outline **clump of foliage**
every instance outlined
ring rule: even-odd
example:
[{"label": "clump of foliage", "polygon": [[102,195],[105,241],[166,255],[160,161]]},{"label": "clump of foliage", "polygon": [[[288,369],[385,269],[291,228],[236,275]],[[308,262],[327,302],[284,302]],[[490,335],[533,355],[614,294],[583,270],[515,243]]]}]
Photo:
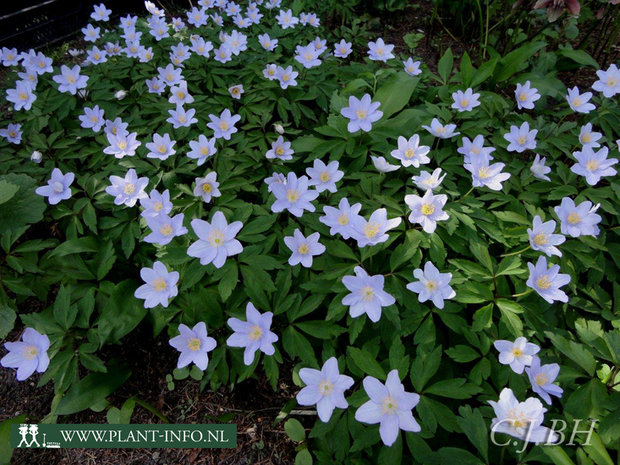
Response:
[{"label": "clump of foliage", "polygon": [[[133,375],[123,361],[99,356],[108,344],[122,344],[137,325],[147,325],[155,338],[164,331],[184,355],[197,347],[209,358],[169,367],[168,388],[189,377],[212,389],[234,386],[251,376],[266,376],[277,390],[282,364],[293,365],[293,381],[301,389],[309,383],[301,369],[319,369],[334,356],[338,370],[354,381],[345,393],[349,409],[335,408],[326,423],[317,419],[308,433],[296,418],[287,419],[285,430],[299,445],[298,463],[358,461],[372,463],[506,463],[609,464],[618,444],[620,361],[617,212],[620,188],[610,172],[593,184],[571,169],[585,150],[582,125],[601,132],[598,143],[617,156],[620,121],[618,101],[598,93],[589,101],[597,108],[586,113],[556,75],[559,59],[598,69],[598,62],[581,50],[547,50],[545,41],[528,41],[504,56],[498,53],[476,68],[466,53],[456,61],[450,49],[441,57],[437,75],[423,65],[419,74],[373,41],[369,60],[367,42],[349,28],[282,27],[281,10],[260,7],[263,19],[243,30],[227,16],[221,28],[212,16],[204,26],[166,27],[167,37],[156,40],[151,33],[156,15],[138,19],[134,31],[143,33],[139,45],[150,48],[151,59],[128,58],[127,31],[106,25],[97,46],[119,42],[122,52],[80,69],[88,78],[85,88],[74,94],[59,91],[59,67],[38,76],[32,108],[8,112],[0,125],[21,124],[21,142],[0,141],[0,246],[0,331],[6,337],[16,320],[48,337],[50,362],[38,383],[54,382],[55,397],[46,421],[62,421],[62,416],[89,408],[107,410],[110,421],[120,421],[120,411],[104,399]],[[490,405],[506,387],[521,401],[534,396],[528,377],[501,363],[494,343],[522,337],[538,346],[543,363],[557,363],[563,395],[547,406],[546,420],[600,419],[592,443],[567,446],[494,445],[488,435],[497,412]],[[568,299],[546,299],[526,283],[543,252],[528,245],[535,217],[567,226],[557,210],[564,198],[599,205],[587,213],[599,215],[595,232],[569,237],[548,260],[571,278],[562,288]],[[400,433],[389,446],[379,427],[356,420],[356,411],[370,401],[363,380],[371,377],[384,383],[389,375],[419,398],[413,414],[421,430]],[[183,232],[164,245],[144,240],[154,232],[139,201],[124,205],[109,193],[114,176],[122,178],[131,170],[149,182],[145,193],[168,191],[173,215],[182,214]],[[278,192],[265,179],[309,175],[317,160],[336,164],[343,177],[310,200],[313,210],[274,209]],[[366,238],[333,234],[323,221],[324,207],[337,207],[345,196],[365,219],[382,209],[393,222],[384,240],[365,222]],[[352,313],[343,299],[352,292],[345,278],[355,276],[359,267],[371,276],[382,275],[383,288],[394,300],[380,309],[379,318]],[[231,249],[221,263],[188,252],[202,238],[196,220],[216,223],[218,214],[241,227],[232,235],[243,247]],[[85,110],[97,105],[110,123],[119,117],[141,143],[130,157],[103,153],[112,143],[102,127],[94,131]],[[181,108],[195,110],[193,124],[181,126],[169,89],[159,96],[147,83],[168,67],[179,70],[194,101]],[[156,269],[156,261],[177,274],[173,292],[152,309],[135,291],[145,284],[144,269]],[[411,220],[415,197],[427,196],[412,176],[423,175],[423,164],[446,175],[435,187],[439,204],[423,203],[422,214],[444,211],[433,227]],[[257,340],[270,331],[278,337],[247,359],[229,337],[254,314],[252,308],[273,320],[253,323],[246,338]],[[445,300],[425,299],[414,285],[428,261],[450,278]],[[494,188],[475,154],[461,150],[480,135],[507,176]],[[198,163],[190,143],[231,129],[216,122],[225,109],[240,117],[234,132],[215,141],[216,152]],[[76,175],[71,185],[50,186],[71,196],[45,207],[34,188],[47,185],[55,169]],[[178,64],[170,48],[192,43],[198,35],[217,48],[207,58],[195,52]],[[292,253],[308,254],[305,242],[289,245],[297,230],[306,238],[318,232],[320,244],[309,265],[291,263]],[[215,61],[235,29],[247,37],[247,49],[225,62]],[[524,125],[535,132],[535,147],[513,151],[508,134]],[[147,144],[167,133],[175,143],[174,154],[153,158]],[[529,111],[515,95],[515,86],[528,82],[540,95]],[[401,147],[399,138],[417,135],[418,163],[405,163],[412,152],[390,156]],[[319,66],[303,67],[304,53],[319,46],[334,53],[318,53]],[[42,312],[18,313],[27,298],[45,303]],[[277,158],[278,137],[290,142],[291,160]],[[351,121],[376,114],[370,129],[352,130]],[[268,52],[257,39],[262,33],[279,42],[276,49]],[[353,55],[337,58],[341,38],[353,45]],[[295,0],[290,13],[296,18],[313,7]],[[269,64],[281,65],[280,79],[268,79]],[[350,108],[365,96],[381,106]],[[195,190],[198,181],[215,172],[208,189]],[[548,174],[530,168],[545,156]],[[297,405],[294,399],[282,408],[282,419]],[[9,81],[13,86],[22,70],[14,68]],[[34,150],[43,154],[39,164],[30,160]],[[228,90],[242,84],[243,94]],[[446,124],[455,124],[452,138]]]}]

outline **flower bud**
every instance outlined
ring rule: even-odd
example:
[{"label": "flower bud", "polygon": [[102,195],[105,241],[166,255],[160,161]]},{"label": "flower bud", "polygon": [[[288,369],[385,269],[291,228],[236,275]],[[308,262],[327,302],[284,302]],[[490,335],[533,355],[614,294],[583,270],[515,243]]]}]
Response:
[{"label": "flower bud", "polygon": [[124,90],[118,90],[114,95],[116,99],[120,100],[124,99],[127,95],[127,92]]},{"label": "flower bud", "polygon": [[35,163],[40,163],[42,159],[42,154],[40,151],[36,150],[32,152],[30,159]]},{"label": "flower bud", "polygon": [[280,124],[276,124],[278,123],[274,124],[274,128],[277,133],[281,135],[285,133],[283,126]]}]

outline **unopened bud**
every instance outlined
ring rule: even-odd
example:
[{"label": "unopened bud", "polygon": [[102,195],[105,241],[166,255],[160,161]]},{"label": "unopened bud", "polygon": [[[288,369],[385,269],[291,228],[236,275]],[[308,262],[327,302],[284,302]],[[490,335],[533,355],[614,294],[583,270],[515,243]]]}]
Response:
[{"label": "unopened bud", "polygon": [[42,153],[39,151],[35,150],[31,155],[30,159],[35,163],[40,163],[42,159]]}]

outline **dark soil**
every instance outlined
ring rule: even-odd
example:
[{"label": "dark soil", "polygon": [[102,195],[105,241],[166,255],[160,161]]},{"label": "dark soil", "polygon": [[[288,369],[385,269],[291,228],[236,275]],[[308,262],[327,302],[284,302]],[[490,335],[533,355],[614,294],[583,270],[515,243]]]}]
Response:
[{"label": "dark soil", "polygon": [[[149,326],[143,325],[129,335],[122,346],[108,347],[102,357],[106,359],[117,357],[126,361],[132,369],[132,377],[107,400],[119,409],[127,398],[135,395],[154,407],[172,423],[212,423],[214,418],[227,414],[235,415],[228,422],[237,424],[238,444],[237,449],[69,449],[53,450],[19,449],[14,452],[12,463],[16,465],[153,465],[176,464],[182,465],[217,464],[290,464],[294,462],[295,446],[284,433],[282,423],[274,425],[274,420],[283,406],[296,394],[297,388],[292,385],[290,363],[281,366],[280,385],[275,393],[259,367],[254,377],[237,385],[233,391],[223,388],[215,392],[207,389],[200,391],[199,382],[189,379],[175,382],[175,389],[169,392],[165,378],[175,367],[178,354],[168,344],[167,336],[162,335],[152,342]],[[439,59],[448,47],[452,48],[456,65],[465,50],[473,57],[477,55],[477,43],[450,36],[437,22],[431,24],[429,1],[416,0],[402,12],[381,18],[379,33],[387,43],[395,44],[396,53],[410,53],[402,37],[409,33],[421,32],[424,36],[415,51],[415,56],[426,64],[432,72],[436,72]],[[53,394],[52,383],[40,388],[36,387],[39,374],[22,383],[16,381],[14,370],[0,369],[0,421],[26,413],[29,422],[37,422],[49,412]],[[568,85],[588,89],[596,78],[593,69],[584,67],[573,71],[560,73],[559,78]],[[60,422],[80,424],[106,423],[105,412],[98,413],[88,410],[76,414],[59,418]],[[159,423],[160,419],[138,405],[131,419],[132,423]],[[38,311],[44,306],[32,299],[24,303],[22,312]],[[608,63],[620,59],[620,47],[616,46]],[[6,340],[17,340],[23,328],[13,330]],[[70,43],[72,48],[84,48],[80,38]],[[67,55],[57,61],[80,61]],[[0,84],[7,74],[0,69]]]},{"label": "dark soil", "polygon": [[[175,382],[175,389],[169,392],[165,378],[176,366],[178,354],[168,343],[168,338],[163,334],[151,344],[143,344],[147,340],[151,340],[150,328],[144,324],[124,339],[124,345],[105,348],[101,357],[108,359],[114,357],[125,360],[132,369],[132,377],[107,400],[119,409],[127,398],[135,395],[155,408],[173,424],[217,423],[216,418],[226,414],[234,415],[222,422],[237,424],[237,449],[15,449],[11,464],[19,465],[43,464],[50,465],[105,465],[222,464],[291,464],[294,460],[295,444],[288,439],[281,423],[274,426],[274,420],[284,405],[295,396],[297,389],[292,383],[290,366],[281,366],[281,380],[276,393],[269,385],[261,369],[257,369],[256,378],[247,380],[237,385],[233,391],[223,388],[217,391],[199,390],[200,383],[190,378]],[[40,375],[34,375],[25,382],[16,382],[14,370],[1,369],[0,374],[0,398],[5,400],[0,406],[0,421],[25,413],[31,423],[39,422],[49,411],[54,393],[51,382],[40,388],[36,387]],[[59,422],[70,424],[87,424],[106,423],[105,411],[100,413],[87,410],[76,414],[60,417]],[[136,406],[130,423],[143,424],[161,423],[160,419],[142,407]],[[15,340],[21,335],[15,329],[6,340]]]}]

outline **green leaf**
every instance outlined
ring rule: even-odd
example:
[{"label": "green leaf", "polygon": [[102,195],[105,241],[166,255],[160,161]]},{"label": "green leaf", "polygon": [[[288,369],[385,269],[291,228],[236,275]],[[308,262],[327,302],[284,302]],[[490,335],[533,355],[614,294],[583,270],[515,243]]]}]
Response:
[{"label": "green leaf", "polygon": [[11,308],[8,305],[0,304],[0,340],[5,338],[9,333],[13,329],[16,317],[16,312]]},{"label": "green leaf", "polygon": [[476,71],[470,85],[471,87],[475,87],[481,84],[489,78],[493,73],[498,62],[498,58],[494,58],[482,64]]},{"label": "green leaf", "polygon": [[234,290],[237,286],[238,280],[238,268],[236,262],[228,260],[225,266],[226,268],[218,285],[218,290],[223,302],[226,302]]},{"label": "green leaf", "polygon": [[117,363],[109,363],[107,373],[93,373],[88,375],[70,388],[60,401],[54,413],[58,415],[68,415],[79,412],[88,408],[92,405],[108,396],[124,383],[129,377],[131,372],[128,368]]},{"label": "green leaf", "polygon": [[427,382],[433,377],[439,368],[442,356],[442,347],[438,346],[428,353],[419,353],[418,355],[412,364],[410,375],[411,380],[417,392],[422,391]]},{"label": "green leaf", "polygon": [[54,318],[59,325],[65,330],[69,329],[75,320],[77,313],[77,306],[71,306],[71,290],[63,285],[60,286],[53,308]]},{"label": "green leaf", "polygon": [[473,331],[479,331],[489,328],[492,324],[493,308],[493,304],[491,303],[481,308],[474,313],[473,320]]},{"label": "green leaf", "polygon": [[424,392],[426,394],[433,394],[439,396],[455,399],[463,399],[470,398],[471,396],[480,392],[481,388],[471,383],[467,383],[465,378],[455,378],[453,379],[448,379],[440,381],[427,388]]},{"label": "green leaf", "polygon": [[446,354],[450,357],[457,362],[461,363],[465,363],[470,362],[480,357],[480,353],[479,353],[470,346],[466,345],[457,345],[447,350],[446,349]]},{"label": "green leaf", "polygon": [[134,293],[137,287],[135,283],[131,280],[126,280],[116,285],[107,302],[101,311],[100,316],[97,322],[98,328],[97,334],[101,343],[118,341],[135,328],[146,315],[147,311],[143,305],[143,301],[135,298]]},{"label": "green leaf", "polygon": [[347,330],[333,323],[322,320],[318,321],[311,321],[297,322],[295,325],[300,329],[308,334],[320,339],[332,339],[347,331]]},{"label": "green leaf", "polygon": [[19,185],[10,183],[3,179],[4,180],[0,180],[0,204],[5,203],[12,199],[19,189]]},{"label": "green leaf", "polygon": [[419,78],[413,78],[402,71],[393,76],[382,86],[378,89],[372,101],[378,101],[382,103],[378,109],[384,113],[380,121],[385,121],[392,115],[399,111],[407,105],[419,81]]},{"label": "green leaf", "polygon": [[19,174],[11,173],[4,175],[0,175],[0,182],[8,183],[11,186],[19,186],[19,190],[8,197],[9,193],[14,188],[5,186],[7,200],[0,202],[0,237],[10,231],[16,231],[29,224],[36,223],[43,219],[43,214],[46,208],[46,204],[43,197],[34,192],[38,184],[36,180],[29,176],[24,174]]},{"label": "green leaf", "polygon": [[553,342],[553,346],[573,361],[585,371],[589,376],[593,376],[596,369],[596,361],[590,352],[586,348],[585,346],[576,342],[568,340],[565,338],[551,331],[546,331],[545,333],[549,339]]},{"label": "green leaf", "polygon": [[373,356],[365,350],[350,346],[347,349],[347,355],[362,372],[379,379],[385,379],[386,377],[385,371]]},{"label": "green leaf", "polygon": [[285,422],[284,427],[286,433],[290,439],[296,442],[304,441],[306,437],[306,433],[304,428],[302,424],[297,420],[292,417]]},{"label": "green leaf", "polygon": [[562,48],[558,50],[557,49],[556,54],[570,59],[576,63],[580,65],[587,66],[591,66],[595,68],[595,69],[599,69],[599,65],[593,57],[583,50],[577,49]]},{"label": "green leaf", "polygon": [[470,249],[473,254],[479,263],[483,265],[489,272],[493,273],[493,263],[487,248],[481,244],[477,243],[470,243]]},{"label": "green leaf", "polygon": [[447,83],[453,67],[453,54],[451,48],[449,48],[444,54],[439,61],[438,66],[438,72],[444,84]]},{"label": "green leaf", "polygon": [[290,326],[283,331],[283,343],[285,351],[292,357],[298,356],[304,363],[314,366],[318,365],[314,351],[310,343],[307,338],[297,331],[295,330],[293,326]]},{"label": "green leaf", "polygon": [[459,426],[467,436],[471,443],[474,445],[486,462],[488,462],[488,429],[483,417],[479,409],[472,410],[471,406],[467,405],[459,408],[460,417],[457,417],[457,423]]},{"label": "green leaf", "polygon": [[518,72],[524,69],[528,66],[528,60],[541,49],[547,45],[546,42],[540,41],[538,42],[529,42],[515,50],[514,50],[501,59],[494,73],[494,78],[496,82],[501,82],[508,79]]},{"label": "green leaf", "polygon": [[545,446],[540,448],[553,462],[556,465],[576,465],[570,458],[567,453],[563,450],[561,446]]},{"label": "green leaf", "polygon": [[469,452],[463,449],[452,447],[442,447],[437,453],[440,465],[483,465],[482,461]]},{"label": "green leaf", "polygon": [[86,252],[97,252],[100,246],[98,240],[92,236],[80,237],[82,238],[72,239],[64,242],[50,252],[48,258],[57,257],[64,257],[68,255]]},{"label": "green leaf", "polygon": [[593,431],[587,444],[584,442],[582,446],[590,458],[594,461],[596,465],[614,465],[614,463],[597,433]]},{"label": "green leaf", "polygon": [[13,418],[9,418],[1,422],[0,423],[0,465],[10,465],[12,455],[14,450],[10,444],[10,437],[11,425],[25,423],[27,417],[23,414]]},{"label": "green leaf", "polygon": [[307,448],[304,448],[297,453],[295,459],[295,465],[312,465],[313,461],[312,456]]},{"label": "green leaf", "polygon": [[463,56],[461,57],[460,68],[461,82],[465,87],[469,87],[470,85],[473,73],[473,68],[470,57],[467,52],[464,52]]}]

